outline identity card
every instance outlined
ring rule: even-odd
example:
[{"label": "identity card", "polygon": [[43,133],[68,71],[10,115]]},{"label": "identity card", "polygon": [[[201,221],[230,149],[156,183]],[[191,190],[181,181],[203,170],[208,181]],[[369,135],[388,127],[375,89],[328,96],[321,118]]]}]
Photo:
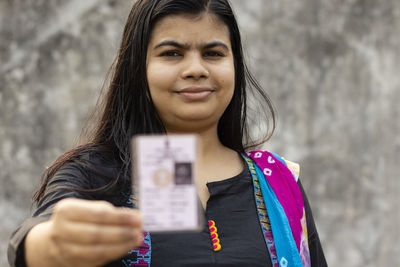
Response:
[{"label": "identity card", "polygon": [[133,152],[133,188],[137,196],[139,209],[143,218],[143,230],[154,232],[185,231],[200,230],[199,202],[195,183],[197,148],[198,137],[194,135],[145,135],[134,137],[132,142]]}]

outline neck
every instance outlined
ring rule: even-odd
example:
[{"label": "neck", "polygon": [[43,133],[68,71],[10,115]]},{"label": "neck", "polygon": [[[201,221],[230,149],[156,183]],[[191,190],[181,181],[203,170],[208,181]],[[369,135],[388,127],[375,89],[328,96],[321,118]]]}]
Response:
[{"label": "neck", "polygon": [[200,152],[199,156],[203,159],[211,158],[223,152],[224,151],[230,150],[230,149],[224,146],[219,139],[217,131],[217,130],[216,126],[215,128],[209,129],[205,131],[198,133],[200,138]]},{"label": "neck", "polygon": [[242,170],[242,160],[237,152],[227,147],[222,144],[218,137],[217,128],[199,133],[200,139],[199,168],[200,166],[200,179],[204,182],[208,182],[220,180],[232,177],[237,174]]}]

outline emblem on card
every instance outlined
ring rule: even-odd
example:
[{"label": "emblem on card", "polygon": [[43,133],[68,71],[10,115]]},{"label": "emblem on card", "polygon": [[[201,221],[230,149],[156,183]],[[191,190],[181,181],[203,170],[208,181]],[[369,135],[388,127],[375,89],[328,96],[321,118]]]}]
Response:
[{"label": "emblem on card", "polygon": [[171,172],[168,169],[162,168],[155,170],[153,174],[153,180],[154,184],[160,187],[165,187],[169,185],[173,182],[173,176]]}]

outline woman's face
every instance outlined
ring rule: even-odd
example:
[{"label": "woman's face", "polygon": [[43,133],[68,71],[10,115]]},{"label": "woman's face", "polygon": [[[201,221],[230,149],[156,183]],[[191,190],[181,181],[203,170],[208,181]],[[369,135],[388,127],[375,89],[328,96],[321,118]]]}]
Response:
[{"label": "woman's face", "polygon": [[215,16],[205,14],[200,17],[195,18],[183,15],[167,16],[156,23],[151,36],[147,52],[147,76],[151,97],[158,112],[168,132],[183,132],[198,131],[217,126],[219,120],[230,101],[233,95],[235,86],[235,77],[234,64],[228,27]]}]

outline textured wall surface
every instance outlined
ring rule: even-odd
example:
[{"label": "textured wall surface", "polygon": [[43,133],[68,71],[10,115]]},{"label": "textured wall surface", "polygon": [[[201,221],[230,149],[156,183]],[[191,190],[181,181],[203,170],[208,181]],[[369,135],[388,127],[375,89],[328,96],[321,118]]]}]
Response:
[{"label": "textured wall surface", "polygon": [[[400,229],[400,182],[398,168],[400,161],[400,3],[396,0],[315,0],[292,1],[254,0],[245,1],[233,0],[241,26],[248,60],[255,75],[270,95],[278,111],[278,128],[267,148],[301,164],[303,185],[308,193],[329,266],[400,266]],[[8,238],[12,231],[30,212],[30,198],[35,187],[39,184],[41,172],[62,152],[72,147],[90,109],[94,104],[108,68],[115,55],[123,25],[132,1],[102,0],[0,0],[0,242],[0,267],[7,266],[5,255]]]}]

